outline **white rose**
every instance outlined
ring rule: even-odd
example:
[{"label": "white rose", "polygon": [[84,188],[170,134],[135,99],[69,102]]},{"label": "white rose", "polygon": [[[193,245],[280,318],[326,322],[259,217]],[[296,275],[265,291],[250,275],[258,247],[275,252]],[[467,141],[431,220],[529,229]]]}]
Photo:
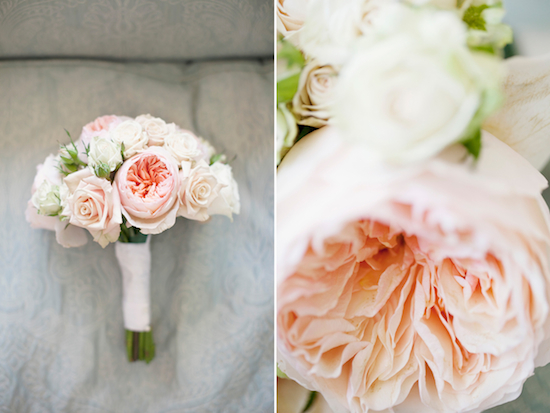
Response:
[{"label": "white rose", "polygon": [[294,113],[299,116],[298,124],[306,125],[318,128],[324,126],[328,123],[330,103],[332,103],[334,86],[338,75],[335,69],[329,65],[320,65],[314,60],[305,66],[301,74],[297,92],[292,101]]},{"label": "white rose", "polygon": [[209,218],[208,208],[217,197],[224,185],[218,180],[212,169],[204,160],[200,160],[193,169],[190,169],[191,164],[187,162],[183,162],[181,174],[181,184],[178,196],[179,204],[178,216],[182,216],[189,219],[204,221]]},{"label": "white rose", "polygon": [[87,168],[67,176],[64,180],[67,187],[66,205],[62,213],[72,225],[87,229],[98,243],[104,248],[110,243],[118,240],[122,218],[119,194],[116,186],[111,184],[108,180],[96,176]]},{"label": "white rose", "polygon": [[165,139],[163,147],[174,157],[178,164],[182,162],[191,162],[199,160],[203,155],[203,154],[199,139],[191,132],[186,130],[177,130],[176,132],[170,135]]},{"label": "white rose", "polygon": [[279,164],[281,160],[292,146],[297,138],[298,132],[298,127],[294,116],[285,103],[280,103],[277,108],[277,164]]},{"label": "white rose", "polygon": [[[497,59],[485,55],[471,53],[465,43],[466,32],[463,24],[454,13],[434,10],[416,11],[405,6],[385,9],[376,25],[382,34],[381,40],[363,42],[353,57],[342,69],[335,90],[332,123],[342,129],[348,139],[363,143],[383,158],[395,162],[409,162],[427,158],[437,153],[450,144],[463,140],[478,109],[483,105],[494,106],[494,100],[483,100],[484,92],[494,90],[498,92],[501,70]],[[384,14],[393,10],[400,11],[400,16],[390,21]]]},{"label": "white rose", "polygon": [[147,148],[148,140],[147,134],[143,133],[143,127],[137,122],[130,119],[119,124],[111,131],[110,135],[113,140],[120,145],[124,144],[124,158],[127,159],[138,153],[142,152]]},{"label": "white rose", "polygon": [[277,212],[278,345],[280,370],[310,389],[320,391],[336,412],[392,411],[401,413],[422,412],[479,412],[517,397],[534,368],[550,362],[550,254],[550,214],[540,192],[548,185],[545,178],[516,152],[491,135],[483,133],[483,150],[477,162],[464,161],[465,148],[457,144],[425,162],[398,167],[371,160],[369,150],[341,139],[336,128],[324,127],[304,137],[289,153],[278,169]]},{"label": "white rose", "polygon": [[91,139],[88,157],[88,164],[95,172],[96,176],[103,177],[108,176],[110,172],[115,171],[119,165],[123,162],[121,151],[121,146],[107,137],[100,137],[98,136]]},{"label": "white rose", "polygon": [[308,57],[317,59],[320,64],[326,64],[339,65],[345,62],[353,52],[354,44],[361,36],[369,33],[372,18],[380,6],[392,2],[392,0],[309,0],[305,22],[299,34],[299,46]]},{"label": "white rose", "polygon": [[240,214],[240,198],[238,190],[238,185],[233,176],[231,166],[220,162],[216,162],[210,166],[211,171],[215,176],[218,182],[222,184],[223,186],[218,197],[213,200],[207,211],[209,215],[224,215],[232,219],[232,214]]},{"label": "white rose", "polygon": [[56,216],[61,210],[61,203],[59,190],[59,186],[53,184],[47,179],[42,182],[34,193],[31,200],[39,215],[52,216]]},{"label": "white rose", "polygon": [[277,9],[276,13],[277,17],[277,28],[280,33],[295,44],[298,44],[297,33],[301,28],[303,26],[307,11],[308,1],[310,0],[277,0]]},{"label": "white rose", "polygon": [[137,122],[142,126],[143,130],[148,136],[148,146],[162,146],[166,137],[175,132],[176,128],[175,124],[172,123],[168,124],[161,118],[152,117],[150,114],[138,116],[135,120]]}]

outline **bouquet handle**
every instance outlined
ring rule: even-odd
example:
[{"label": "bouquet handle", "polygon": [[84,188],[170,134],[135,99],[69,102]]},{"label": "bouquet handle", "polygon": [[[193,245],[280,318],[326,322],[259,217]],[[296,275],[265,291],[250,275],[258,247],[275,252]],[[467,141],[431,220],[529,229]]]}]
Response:
[{"label": "bouquet handle", "polygon": [[120,242],[115,242],[115,252],[121,270],[123,282],[123,315],[126,332],[126,340],[127,352],[129,361],[145,360],[148,364],[153,358],[155,350],[150,323],[151,316],[150,305],[150,284],[151,262],[150,237],[147,237],[146,243]]}]

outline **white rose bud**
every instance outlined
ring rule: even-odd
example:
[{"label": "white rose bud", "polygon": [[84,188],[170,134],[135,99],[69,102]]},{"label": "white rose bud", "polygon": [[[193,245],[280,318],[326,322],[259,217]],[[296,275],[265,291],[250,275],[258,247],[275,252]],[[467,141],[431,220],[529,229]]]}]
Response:
[{"label": "white rose bud", "polygon": [[220,162],[217,162],[210,166],[211,171],[215,176],[218,182],[222,184],[223,186],[218,197],[213,200],[207,211],[209,215],[224,215],[232,219],[232,214],[240,214],[240,198],[237,183],[233,177],[231,166]]},{"label": "white rose bud", "polygon": [[176,131],[176,127],[174,123],[167,124],[163,119],[154,117],[149,114],[139,116],[134,120],[142,126],[143,130],[148,136],[148,146],[162,146],[166,138],[167,137]]},{"label": "white rose bud", "polygon": [[117,126],[114,129],[111,133],[111,138],[120,145],[124,144],[124,159],[127,159],[138,153],[142,152],[147,148],[148,140],[147,134],[143,133],[143,127],[137,122],[132,120],[128,120],[121,123]]},{"label": "white rose bud", "polygon": [[200,160],[194,168],[189,171],[190,163],[184,162],[182,166],[181,177],[182,175],[182,182],[178,196],[180,207],[178,211],[178,215],[190,219],[204,221],[210,217],[206,210],[218,196],[224,185],[219,182],[211,167],[203,160]]},{"label": "white rose bud", "polygon": [[306,125],[318,128],[327,125],[329,117],[329,112],[328,110],[333,98],[333,91],[337,76],[336,70],[331,65],[320,65],[315,61],[311,61],[304,69],[301,74],[297,92],[293,99],[293,110],[300,118],[298,123],[302,125]]},{"label": "white rose bud", "polygon": [[165,138],[164,147],[174,158],[179,165],[183,162],[193,162],[199,160],[203,155],[199,139],[192,133],[186,130],[179,130]]},{"label": "white rose bud", "polygon": [[30,200],[40,215],[50,216],[54,216],[58,215],[62,208],[60,199],[59,186],[53,184],[48,180],[44,180],[38,187]]},{"label": "white rose bud", "polygon": [[121,145],[105,137],[93,137],[90,143],[90,149],[88,155],[88,164],[93,170],[96,176],[104,178],[109,176],[110,172],[115,171],[119,165],[121,165],[123,161],[121,151]]}]

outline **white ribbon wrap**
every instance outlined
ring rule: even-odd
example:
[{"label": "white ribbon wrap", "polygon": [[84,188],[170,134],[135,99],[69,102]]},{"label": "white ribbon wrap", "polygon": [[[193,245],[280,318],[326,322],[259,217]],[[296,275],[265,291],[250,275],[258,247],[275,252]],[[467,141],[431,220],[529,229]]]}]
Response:
[{"label": "white ribbon wrap", "polygon": [[136,332],[143,332],[150,331],[150,278],[151,264],[150,237],[147,237],[146,243],[127,243],[115,242],[115,252],[121,270],[123,281],[123,314],[125,329]]}]

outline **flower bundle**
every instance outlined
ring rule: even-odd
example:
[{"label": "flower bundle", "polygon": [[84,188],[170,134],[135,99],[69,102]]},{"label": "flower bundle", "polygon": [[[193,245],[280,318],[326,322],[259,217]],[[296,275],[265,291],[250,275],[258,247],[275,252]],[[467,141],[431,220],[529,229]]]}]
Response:
[{"label": "flower bundle", "polygon": [[550,105],[542,90],[550,91],[549,60],[503,59],[503,47],[513,39],[511,29],[502,23],[504,12],[502,1],[484,0],[278,0],[277,8],[279,37],[277,138],[280,164],[278,171],[277,304],[278,366],[284,374],[310,390],[320,392],[334,412],[480,412],[518,397],[527,378],[550,359],[550,212],[540,193],[548,185],[537,169],[550,159],[548,140]]},{"label": "flower bundle", "polygon": [[104,248],[110,243],[115,243],[115,250],[123,278],[123,311],[129,360],[152,360],[155,350],[150,323],[150,235],[158,234],[172,227],[178,216],[205,222],[211,215],[222,214],[230,218],[240,210],[238,187],[232,175],[231,167],[225,163],[225,156],[218,154],[208,142],[189,131],[150,115],[141,115],[134,119],[127,116],[101,116],[83,127],[80,139],[60,147],[59,153],[49,155],[43,164],[38,166],[26,212],[27,221],[35,228],[54,230],[58,242],[65,247],[83,246],[87,241],[85,230]]}]

